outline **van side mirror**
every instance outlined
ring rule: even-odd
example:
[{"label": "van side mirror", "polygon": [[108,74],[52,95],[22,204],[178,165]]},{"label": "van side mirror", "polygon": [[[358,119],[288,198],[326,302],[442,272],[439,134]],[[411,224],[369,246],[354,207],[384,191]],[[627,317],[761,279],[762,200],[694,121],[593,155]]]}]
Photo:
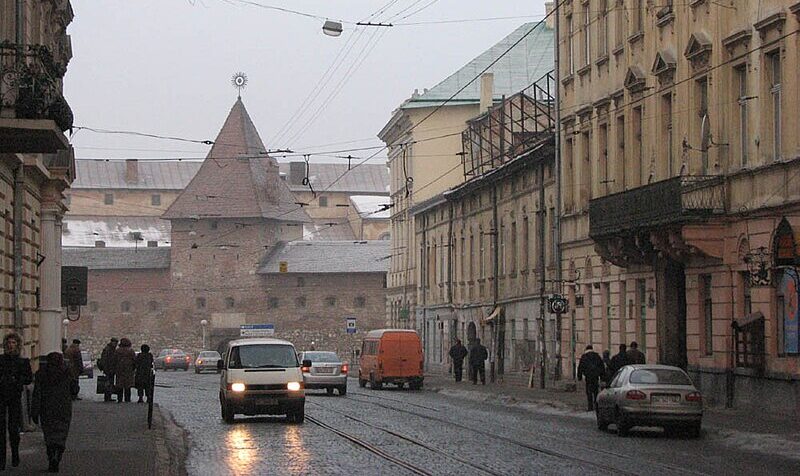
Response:
[{"label": "van side mirror", "polygon": [[312,366],[312,362],[310,359],[306,359],[302,361],[302,366],[305,367],[310,367]]},{"label": "van side mirror", "polygon": [[223,370],[224,368],[224,361],[225,360],[221,359],[217,361],[217,370]]}]

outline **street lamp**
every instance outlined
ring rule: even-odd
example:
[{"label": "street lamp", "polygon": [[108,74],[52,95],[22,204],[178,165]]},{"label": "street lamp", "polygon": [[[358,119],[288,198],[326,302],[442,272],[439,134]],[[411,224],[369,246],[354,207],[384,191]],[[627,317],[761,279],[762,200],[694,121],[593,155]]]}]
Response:
[{"label": "street lamp", "polygon": [[343,29],[341,22],[338,22],[329,20],[324,23],[322,30],[324,34],[329,36],[336,37],[341,36]]},{"label": "street lamp", "polygon": [[62,323],[64,327],[64,333],[63,331],[64,336],[64,340],[68,338],[67,333],[67,329],[70,322],[69,319],[66,318],[62,320]]},{"label": "street lamp", "polygon": [[208,324],[208,320],[204,319],[200,321],[200,322],[202,329],[202,349],[205,350],[206,348],[206,327]]}]

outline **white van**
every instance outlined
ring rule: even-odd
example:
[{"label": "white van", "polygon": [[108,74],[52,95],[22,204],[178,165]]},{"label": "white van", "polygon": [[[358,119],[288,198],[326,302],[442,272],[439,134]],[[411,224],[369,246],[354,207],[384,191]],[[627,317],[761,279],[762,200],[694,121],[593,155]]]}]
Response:
[{"label": "white van", "polygon": [[218,361],[218,368],[221,372],[220,390],[219,394],[222,418],[227,423],[232,423],[236,414],[255,415],[265,414],[272,415],[285,414],[290,422],[301,424],[304,420],[304,409],[305,397],[302,372],[295,348],[291,343],[283,340],[268,338],[252,338],[230,341],[222,360]]}]

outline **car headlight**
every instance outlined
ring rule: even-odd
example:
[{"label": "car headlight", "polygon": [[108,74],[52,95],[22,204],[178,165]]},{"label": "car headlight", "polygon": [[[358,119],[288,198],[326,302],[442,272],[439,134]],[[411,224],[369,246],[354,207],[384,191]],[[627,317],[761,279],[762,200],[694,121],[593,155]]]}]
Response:
[{"label": "car headlight", "polygon": [[231,390],[234,392],[241,392],[245,391],[245,384],[243,383],[233,383],[231,386]]},{"label": "car headlight", "polygon": [[287,385],[287,389],[290,391],[299,391],[301,387],[301,384],[298,382],[289,382]]}]

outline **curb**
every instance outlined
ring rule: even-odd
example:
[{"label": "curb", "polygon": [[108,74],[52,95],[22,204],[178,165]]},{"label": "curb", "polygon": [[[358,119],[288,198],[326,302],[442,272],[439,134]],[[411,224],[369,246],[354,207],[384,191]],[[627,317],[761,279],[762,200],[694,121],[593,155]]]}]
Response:
[{"label": "curb", "polygon": [[156,476],[184,476],[188,475],[185,464],[188,454],[188,432],[178,425],[170,413],[159,405],[155,404],[153,413],[154,439],[156,446]]}]

